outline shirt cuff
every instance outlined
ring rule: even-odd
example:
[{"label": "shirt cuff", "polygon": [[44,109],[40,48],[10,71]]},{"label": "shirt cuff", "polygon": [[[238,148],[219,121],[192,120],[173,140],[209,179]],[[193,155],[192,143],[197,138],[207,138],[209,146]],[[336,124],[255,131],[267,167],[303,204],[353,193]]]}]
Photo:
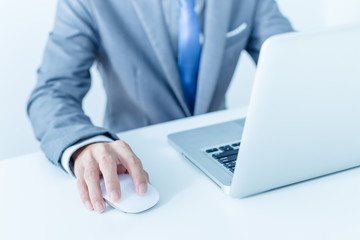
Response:
[{"label": "shirt cuff", "polygon": [[74,177],[76,177],[73,171],[71,164],[71,158],[74,153],[79,149],[84,146],[94,143],[101,142],[113,142],[114,140],[110,138],[103,135],[99,135],[101,136],[96,136],[85,140],[78,143],[67,148],[63,153],[61,159],[61,163],[62,167],[66,170],[66,172]]}]

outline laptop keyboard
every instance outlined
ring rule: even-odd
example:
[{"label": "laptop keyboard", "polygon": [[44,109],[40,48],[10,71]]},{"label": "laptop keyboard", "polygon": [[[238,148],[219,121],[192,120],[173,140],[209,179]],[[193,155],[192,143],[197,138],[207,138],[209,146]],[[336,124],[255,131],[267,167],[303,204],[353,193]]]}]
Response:
[{"label": "laptop keyboard", "polygon": [[233,143],[216,147],[212,147],[205,150],[206,154],[210,156],[218,162],[223,166],[229,171],[232,173],[234,173],[235,166],[240,144],[242,144],[239,142],[235,142]]}]

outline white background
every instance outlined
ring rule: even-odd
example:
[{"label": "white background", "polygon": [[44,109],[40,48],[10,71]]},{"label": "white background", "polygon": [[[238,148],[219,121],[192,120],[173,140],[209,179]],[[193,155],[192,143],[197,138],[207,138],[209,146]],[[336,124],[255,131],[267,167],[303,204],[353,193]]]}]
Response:
[{"label": "white background", "polygon": [[[40,63],[47,36],[52,26],[57,0],[0,0],[0,7],[0,159],[7,158],[39,150],[39,145],[35,139],[25,112],[26,102],[36,81],[36,70]],[[360,0],[278,0],[280,7],[285,15],[290,19],[297,30],[303,31],[314,30],[330,26],[360,22]],[[251,61],[244,55],[239,64],[227,97],[229,108],[243,106],[248,104],[255,68]],[[93,73],[94,82],[92,88],[85,101],[85,110],[97,125],[101,125],[104,108],[105,100],[100,80],[95,70]]]}]

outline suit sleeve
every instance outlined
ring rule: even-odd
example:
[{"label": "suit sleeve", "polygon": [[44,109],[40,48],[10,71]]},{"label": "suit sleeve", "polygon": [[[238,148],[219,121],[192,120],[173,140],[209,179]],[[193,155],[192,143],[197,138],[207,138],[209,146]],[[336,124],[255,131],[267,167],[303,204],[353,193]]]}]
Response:
[{"label": "suit sleeve", "polygon": [[246,50],[252,57],[257,64],[261,47],[265,40],[274,35],[294,31],[289,21],[281,13],[275,0],[257,0],[253,21],[252,31]]},{"label": "suit sleeve", "polygon": [[61,157],[64,150],[73,145],[86,139],[99,135],[104,135],[113,139],[117,139],[116,135],[103,128],[94,126],[88,116],[85,115],[82,108],[82,102],[91,85],[90,69],[96,57],[99,41],[97,34],[96,25],[91,17],[89,5],[82,2],[84,0],[59,0],[53,32],[49,36],[42,63],[37,73],[37,83],[30,97],[27,107],[27,112],[32,124],[36,137],[41,143],[41,147],[49,160],[56,165],[61,166]]}]

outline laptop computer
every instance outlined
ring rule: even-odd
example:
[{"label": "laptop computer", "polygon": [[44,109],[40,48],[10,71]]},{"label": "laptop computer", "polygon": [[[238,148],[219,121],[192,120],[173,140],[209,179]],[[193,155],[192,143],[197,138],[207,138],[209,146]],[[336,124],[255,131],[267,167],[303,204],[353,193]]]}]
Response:
[{"label": "laptop computer", "polygon": [[346,28],[307,33],[292,33],[275,36],[266,41],[262,48],[248,111],[246,118],[176,133],[168,135],[168,140],[183,156],[198,167],[226,193],[233,197],[245,197],[306,180],[355,167],[360,165],[360,25]]}]

